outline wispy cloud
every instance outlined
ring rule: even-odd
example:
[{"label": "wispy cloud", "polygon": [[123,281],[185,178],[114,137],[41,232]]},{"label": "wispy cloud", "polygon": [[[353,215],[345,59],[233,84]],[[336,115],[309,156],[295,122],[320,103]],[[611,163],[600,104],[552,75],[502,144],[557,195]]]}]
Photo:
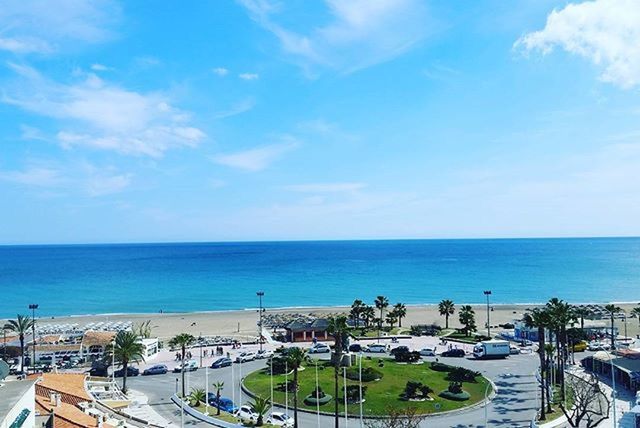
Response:
[{"label": "wispy cloud", "polygon": [[304,68],[316,66],[327,67],[345,72],[351,72],[392,59],[402,54],[418,43],[432,30],[435,24],[428,19],[424,2],[416,0],[354,0],[350,1],[324,0],[331,16],[330,22],[306,31],[297,32],[278,23],[278,17],[283,8],[267,0],[238,0],[249,12],[252,19],[276,36],[283,50],[299,61]]},{"label": "wispy cloud", "polygon": [[167,96],[161,93],[142,93],[128,90],[105,81],[93,74],[89,74],[78,83],[69,85],[52,81],[43,76],[35,69],[22,65],[10,64],[11,68],[20,76],[20,80],[5,91],[2,101],[40,115],[59,119],[61,127],[56,137],[63,147],[70,148],[81,146],[111,150],[125,154],[144,155],[160,158],[166,150],[177,147],[195,147],[206,135],[199,129],[190,125],[188,121],[188,115],[172,106]]},{"label": "wispy cloud", "polygon": [[95,71],[109,71],[113,69],[110,67],[108,67],[102,64],[96,63],[95,63],[91,65],[91,69]]},{"label": "wispy cloud", "polygon": [[259,74],[255,73],[242,73],[237,76],[241,79],[250,81],[252,80],[256,80],[259,78]]},{"label": "wispy cloud", "polygon": [[213,68],[212,71],[213,73],[219,76],[226,76],[229,72],[229,70],[223,67],[215,67],[217,68]]},{"label": "wispy cloud", "polygon": [[230,153],[216,155],[212,159],[215,163],[242,170],[251,172],[255,172],[263,170],[279,159],[285,154],[295,149],[299,146],[299,142],[294,138],[290,136],[285,136],[282,142],[254,148],[247,150]]},{"label": "wispy cloud", "polygon": [[65,181],[59,170],[53,168],[41,166],[31,166],[23,170],[0,171],[0,180],[2,180],[23,185],[41,187],[52,187],[60,185]]},{"label": "wispy cloud", "polygon": [[357,182],[340,182],[338,183],[317,183],[301,184],[285,186],[284,189],[290,191],[306,193],[331,193],[352,192],[360,190],[366,187],[366,184]]},{"label": "wispy cloud", "polygon": [[115,36],[111,28],[120,20],[120,7],[116,2],[109,0],[90,1],[86,0],[64,0],[56,1],[54,7],[50,1],[42,0],[5,0],[0,8],[0,49],[20,54],[37,53],[47,54],[63,49],[66,45],[82,43],[99,43]]},{"label": "wispy cloud", "polygon": [[244,113],[251,110],[256,104],[254,98],[247,98],[235,103],[227,110],[221,111],[214,114],[215,119],[221,119],[233,116]]},{"label": "wispy cloud", "polygon": [[525,52],[538,51],[545,55],[551,52],[557,46],[572,54],[584,57],[603,69],[600,77],[602,81],[613,83],[623,88],[630,88],[640,84],[640,3],[636,0],[594,0],[580,3],[570,3],[560,10],[554,9],[548,16],[544,29],[526,34],[516,41],[514,47]]}]

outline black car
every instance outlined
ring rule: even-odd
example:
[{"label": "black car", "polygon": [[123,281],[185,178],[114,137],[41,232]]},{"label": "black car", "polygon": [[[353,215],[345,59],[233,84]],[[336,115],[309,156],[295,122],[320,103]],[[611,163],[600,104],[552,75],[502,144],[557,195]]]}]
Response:
[{"label": "black car", "polygon": [[361,352],[363,349],[361,345],[359,344],[351,344],[349,347],[349,351],[352,352]]},{"label": "black car", "polygon": [[451,350],[444,351],[441,355],[444,357],[464,357],[466,352],[462,349],[449,349]]},{"label": "black car", "polygon": [[222,357],[213,362],[210,367],[214,369],[219,368],[230,366],[232,365],[232,360],[228,358],[224,357]]},{"label": "black car", "polygon": [[165,374],[169,371],[166,365],[155,365],[153,366],[148,368],[144,370],[142,374],[146,376],[147,375]]},{"label": "black car", "polygon": [[410,352],[409,348],[406,346],[399,346],[395,348],[393,348],[390,352],[390,354],[394,356],[399,353],[406,353]]},{"label": "black car", "polygon": [[[139,376],[139,369],[136,368],[128,365],[127,370],[127,377]],[[115,370],[114,376],[117,377],[123,377],[124,373],[124,369],[120,369],[116,371]]]}]

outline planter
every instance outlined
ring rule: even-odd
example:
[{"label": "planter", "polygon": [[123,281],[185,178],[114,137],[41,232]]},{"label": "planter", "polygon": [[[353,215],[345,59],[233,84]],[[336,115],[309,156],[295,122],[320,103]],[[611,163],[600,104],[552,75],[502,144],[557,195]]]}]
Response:
[{"label": "planter", "polygon": [[459,393],[453,393],[447,390],[440,392],[439,396],[443,398],[455,401],[464,401],[470,399],[470,394],[465,391],[463,391]]},{"label": "planter", "polygon": [[331,395],[325,394],[325,396],[318,398],[314,397],[311,395],[306,396],[304,399],[305,404],[310,405],[322,405],[326,404],[331,401],[332,397]]}]

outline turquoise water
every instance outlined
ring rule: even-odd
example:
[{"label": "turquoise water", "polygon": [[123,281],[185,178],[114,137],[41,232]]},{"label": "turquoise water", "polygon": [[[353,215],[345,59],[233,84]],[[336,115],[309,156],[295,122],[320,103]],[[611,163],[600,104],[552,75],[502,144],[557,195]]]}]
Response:
[{"label": "turquoise water", "polygon": [[264,290],[266,307],[281,307],[350,304],[356,297],[370,302],[378,294],[387,295],[392,302],[417,303],[435,303],[446,297],[457,302],[484,302],[483,290],[491,289],[494,303],[524,303],[541,302],[555,296],[574,302],[640,301],[640,238],[603,238],[596,239],[432,240],[287,242],[46,246],[0,246],[0,316],[14,316],[25,311],[29,303],[39,303],[41,315],[88,314],[102,313],[200,311],[252,308],[257,306],[256,290]]}]

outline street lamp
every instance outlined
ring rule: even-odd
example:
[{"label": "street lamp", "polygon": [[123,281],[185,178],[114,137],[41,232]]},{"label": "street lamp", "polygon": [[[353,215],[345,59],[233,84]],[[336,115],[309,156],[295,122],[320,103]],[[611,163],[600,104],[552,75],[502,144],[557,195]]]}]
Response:
[{"label": "street lamp", "polygon": [[35,373],[36,351],[36,345],[35,324],[35,310],[38,309],[39,304],[30,304],[28,309],[32,310],[32,331],[33,353],[33,359],[32,364],[34,374]]},{"label": "street lamp", "polygon": [[258,326],[259,336],[258,334],[259,348],[260,352],[264,351],[263,350],[262,337],[262,318],[263,312],[262,303],[262,299],[264,295],[264,291],[259,291],[256,293],[259,298],[259,321]]},{"label": "street lamp", "polygon": [[616,405],[616,397],[615,374],[615,369],[613,363],[611,354],[607,351],[603,349],[603,351],[607,354],[609,363],[611,369],[612,391],[613,416],[613,428],[617,428]]},{"label": "street lamp", "polygon": [[487,335],[490,339],[491,338],[490,327],[490,310],[489,297],[492,293],[491,290],[486,290],[482,293],[486,296],[487,302]]}]

